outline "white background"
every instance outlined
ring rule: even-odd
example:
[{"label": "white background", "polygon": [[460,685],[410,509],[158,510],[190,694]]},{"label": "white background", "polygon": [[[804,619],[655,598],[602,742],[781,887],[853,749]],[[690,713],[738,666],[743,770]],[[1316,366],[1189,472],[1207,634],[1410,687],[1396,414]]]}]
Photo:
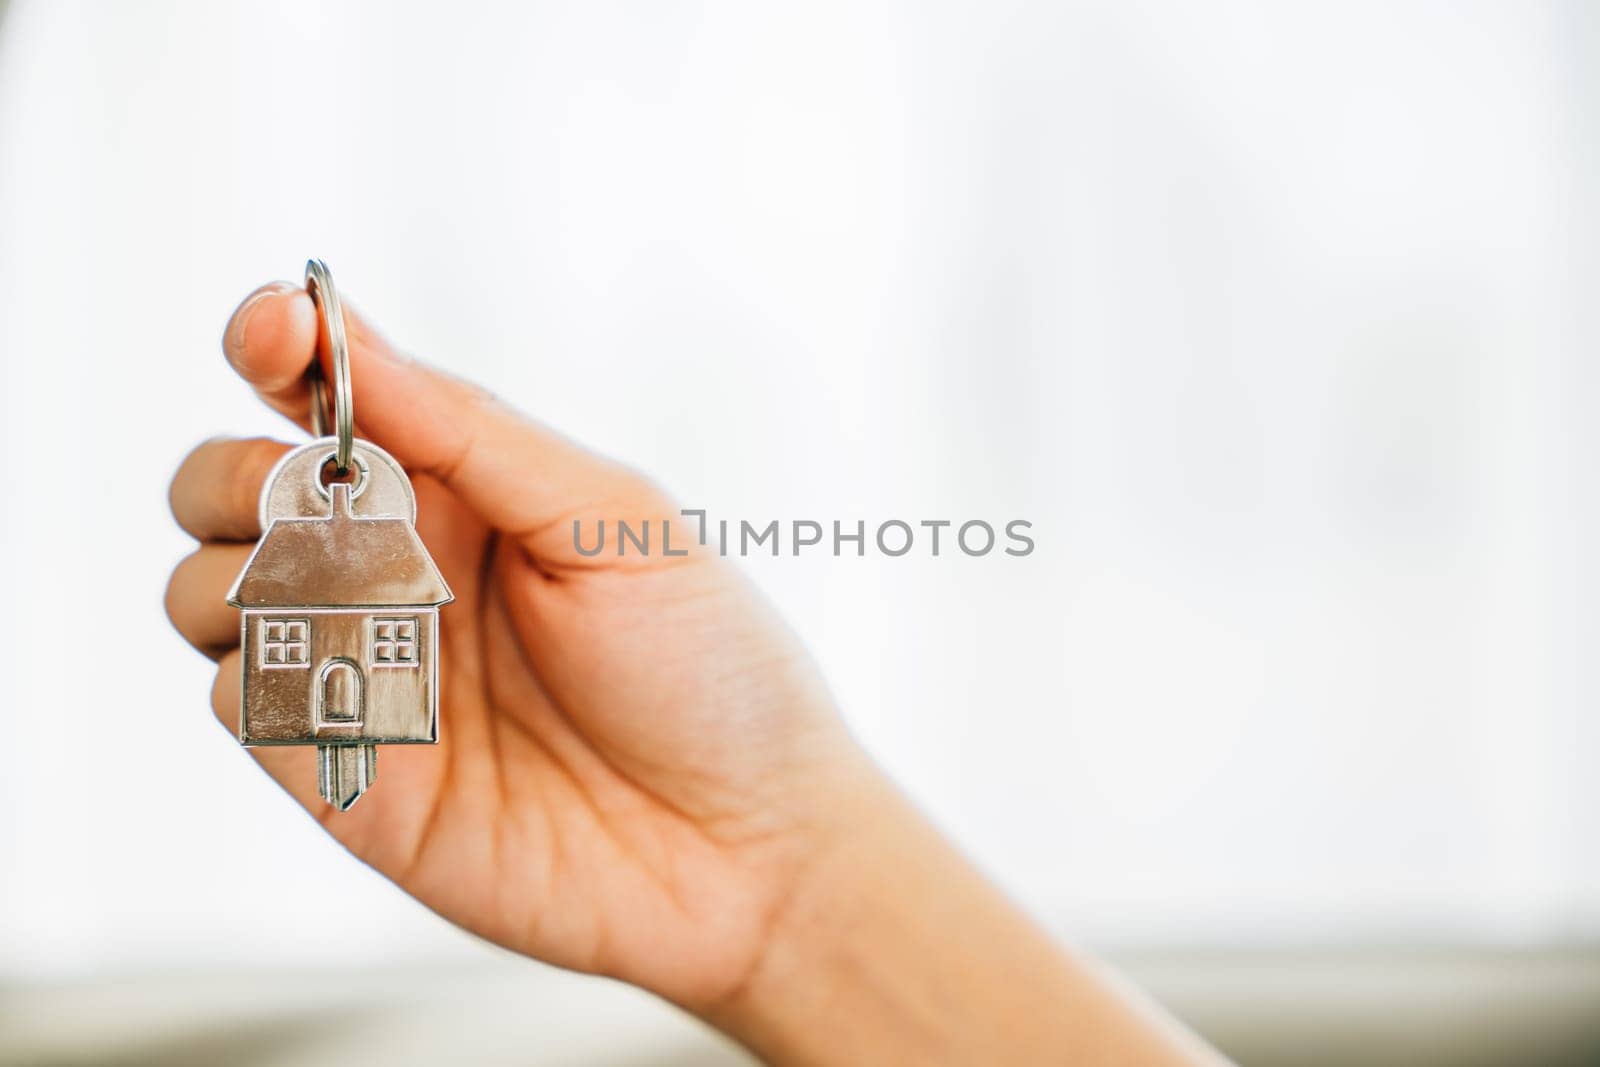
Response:
[{"label": "white background", "polygon": [[[817,653],[851,724],[884,765],[987,870],[1059,930],[1095,942],[1561,941],[1600,933],[1600,822],[1594,778],[1594,537],[1596,17],[1585,4],[1065,5],[1039,4],[125,5],[14,1],[0,22],[0,592],[0,976],[233,963],[343,964],[480,951],[324,839],[212,721],[209,666],[167,628],[160,605],[168,569],[190,548],[166,513],[165,481],[190,445],[211,434],[292,433],[227,372],[217,344],[230,308],[255,285],[326,257],[345,291],[404,348],[494,389],[541,420],[645,468],[690,504],[733,519],[1030,519],[1039,548],[1030,558],[788,558],[747,562]],[[333,956],[316,920],[315,901],[339,901],[345,956]]]}]

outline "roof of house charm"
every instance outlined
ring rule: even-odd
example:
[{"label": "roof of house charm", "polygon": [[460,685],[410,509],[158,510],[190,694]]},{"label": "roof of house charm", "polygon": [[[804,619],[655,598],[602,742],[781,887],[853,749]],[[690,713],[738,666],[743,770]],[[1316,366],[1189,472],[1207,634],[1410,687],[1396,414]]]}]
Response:
[{"label": "roof of house charm", "polygon": [[240,608],[304,606],[322,608],[408,606],[438,607],[454,598],[410,522],[402,518],[356,518],[350,511],[350,485],[330,485],[331,513],[327,518],[280,518],[272,522],[229,595],[229,603]]}]

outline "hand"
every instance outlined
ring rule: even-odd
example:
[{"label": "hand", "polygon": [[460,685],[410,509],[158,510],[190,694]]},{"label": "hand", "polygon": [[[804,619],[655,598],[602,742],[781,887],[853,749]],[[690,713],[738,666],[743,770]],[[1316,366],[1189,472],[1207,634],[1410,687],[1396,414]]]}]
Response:
[{"label": "hand", "polygon": [[[836,1040],[863,1011],[834,1001],[861,994],[875,967],[930,969],[919,981],[933,990],[983,976],[982,953],[1022,946],[998,967],[1006,983],[1036,971],[1050,977],[1039,987],[1093,1006],[1080,988],[1090,981],[958,860],[883,780],[847,734],[809,658],[768,607],[727,563],[695,547],[688,557],[581,555],[573,549],[573,521],[592,539],[598,523],[674,521],[674,542],[691,548],[697,529],[648,481],[514,413],[480,390],[403,357],[347,309],[357,434],[390,451],[413,476],[420,533],[457,598],[441,612],[440,745],[383,747],[377,786],[346,814],[318,798],[311,748],[254,748],[250,754],[346,848],[445,917],[497,943],[560,966],[614,976],[663,994],[776,1058],[817,1059],[815,1016],[829,1017]],[[224,725],[237,729],[240,681],[239,620],[223,598],[258,536],[257,501],[267,471],[290,446],[260,439],[207,441],[186,458],[171,484],[173,514],[202,546],[174,569],[166,606],[180,633],[219,664],[211,702]],[[306,292],[281,282],[258,290],[237,309],[224,335],[226,358],[267,404],[303,425],[309,406],[305,375],[316,346],[316,312]],[[857,1028],[903,1053],[950,1024],[937,999],[891,1023],[881,1006]],[[994,1009],[965,1032],[989,1043],[1039,1028]],[[971,941],[962,961],[941,958]]]}]

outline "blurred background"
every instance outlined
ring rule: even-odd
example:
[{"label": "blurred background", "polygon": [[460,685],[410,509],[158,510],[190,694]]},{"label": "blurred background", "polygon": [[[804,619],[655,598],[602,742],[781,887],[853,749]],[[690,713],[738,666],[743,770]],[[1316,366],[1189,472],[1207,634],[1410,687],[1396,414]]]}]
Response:
[{"label": "blurred background", "polygon": [[[1052,3],[125,4],[0,1],[0,673],[0,1063],[54,1063],[738,1063],[740,1054],[646,995],[506,956],[445,924],[341,852],[255,768],[207,710],[212,667],[169,630],[160,604],[169,568],[191,548],[166,511],[165,482],[191,445],[215,433],[296,435],[225,369],[218,342],[229,311],[254,286],[326,257],[346,294],[405,349],[467,377],[586,443],[631,461],[714,518],[1031,520],[1033,555],[755,558],[743,562],[813,648],[863,743],[973,859],[1060,935],[1106,954],[1244,1063],[1596,1063],[1600,1051],[1600,787],[1594,489],[1600,10],[1587,3],[1056,4]],[[318,895],[348,901],[336,939],[304,907]]]}]

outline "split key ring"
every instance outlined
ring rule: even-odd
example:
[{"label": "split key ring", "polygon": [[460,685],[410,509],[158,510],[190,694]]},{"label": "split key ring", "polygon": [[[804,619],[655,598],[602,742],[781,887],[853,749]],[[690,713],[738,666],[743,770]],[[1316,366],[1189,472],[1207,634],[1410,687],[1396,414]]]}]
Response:
[{"label": "split key ring", "polygon": [[[353,447],[353,407],[347,337],[341,303],[329,269],[319,258],[307,261],[305,277],[306,288],[319,312],[317,341],[308,371],[311,390],[310,419],[313,435],[317,437],[327,436],[330,421],[334,425],[337,438],[335,457],[336,472],[342,476],[349,472]],[[327,383],[320,359],[325,337],[333,368],[333,394],[331,418],[329,408]]]}]

